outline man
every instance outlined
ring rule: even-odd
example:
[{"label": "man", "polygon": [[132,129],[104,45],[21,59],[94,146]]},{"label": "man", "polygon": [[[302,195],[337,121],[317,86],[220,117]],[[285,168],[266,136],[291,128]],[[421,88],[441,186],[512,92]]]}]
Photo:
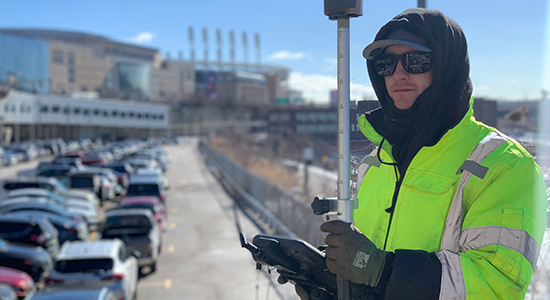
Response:
[{"label": "man", "polygon": [[[338,221],[325,222],[320,228],[327,234],[326,264],[330,271],[350,281],[367,285],[382,299],[523,299],[535,266],[546,223],[546,194],[541,172],[529,153],[516,142],[473,118],[469,64],[466,41],[462,30],[455,22],[437,10],[409,9],[395,17],[380,29],[374,41],[364,49],[368,72],[381,107],[359,118],[359,127],[366,137],[380,146],[365,161],[371,162],[358,193],[359,207],[354,213],[354,225]],[[308,298],[302,287],[296,287],[302,298]]]}]

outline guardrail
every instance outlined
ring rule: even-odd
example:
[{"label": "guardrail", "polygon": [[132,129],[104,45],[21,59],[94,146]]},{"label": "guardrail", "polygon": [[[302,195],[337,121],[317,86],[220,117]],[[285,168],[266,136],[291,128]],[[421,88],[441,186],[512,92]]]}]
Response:
[{"label": "guardrail", "polygon": [[201,142],[199,145],[199,150],[216,175],[224,184],[233,197],[261,216],[262,220],[275,230],[277,235],[281,235],[293,238],[299,238],[308,242],[314,245],[320,245],[324,238],[319,229],[320,224],[324,222],[324,217],[314,215],[309,204],[295,198],[290,194],[282,189],[244,168],[223,154],[213,149],[205,143]]}]

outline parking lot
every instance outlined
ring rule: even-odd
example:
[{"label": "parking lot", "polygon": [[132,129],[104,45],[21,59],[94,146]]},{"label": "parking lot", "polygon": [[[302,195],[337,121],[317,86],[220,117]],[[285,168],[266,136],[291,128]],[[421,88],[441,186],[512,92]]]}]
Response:
[{"label": "parking lot", "polygon": [[[192,139],[176,145],[170,144],[163,147],[172,159],[165,175],[171,185],[167,193],[167,205],[168,217],[162,243],[162,251],[155,272],[143,276],[138,283],[137,299],[154,299],[160,297],[164,299],[296,299],[291,285],[279,286],[273,284],[274,274],[269,277],[266,272],[257,272],[250,254],[240,246],[235,220],[236,212],[244,234],[250,239],[259,232],[257,228],[247,219],[234,209],[233,203],[205,166],[196,148],[197,140]],[[15,176],[19,170],[31,168],[37,165],[36,161],[3,168],[0,172],[1,179]],[[100,239],[100,234],[92,233],[90,239]],[[114,206],[113,202],[107,202],[102,208]]]}]

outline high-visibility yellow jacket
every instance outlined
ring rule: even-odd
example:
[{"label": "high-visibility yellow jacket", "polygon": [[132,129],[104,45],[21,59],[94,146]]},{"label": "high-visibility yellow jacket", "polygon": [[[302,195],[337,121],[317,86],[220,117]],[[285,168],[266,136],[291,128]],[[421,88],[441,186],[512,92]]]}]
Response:
[{"label": "high-visibility yellow jacket", "polygon": [[[425,279],[439,282],[439,299],[523,299],[531,278],[546,225],[547,196],[541,171],[530,154],[518,143],[495,130],[475,120],[471,108],[460,123],[448,131],[435,146],[422,148],[415,156],[406,171],[400,187],[396,189],[397,173],[391,165],[380,164],[375,151],[365,161],[371,163],[361,184],[358,194],[359,208],[354,211],[354,221],[356,226],[381,249],[395,253],[393,271],[385,290],[404,287],[399,284],[391,284],[392,280],[406,281],[407,293],[412,293],[422,276],[433,277],[433,273],[423,275],[424,264],[430,264],[430,259],[396,259],[400,249],[419,250],[431,254],[431,262],[440,265],[440,278]],[[372,142],[380,144],[382,138],[362,115],[358,122],[361,131]],[[382,161],[392,163],[391,145],[385,141],[379,154]],[[385,212],[391,206],[395,190],[397,194],[393,212]]]}]

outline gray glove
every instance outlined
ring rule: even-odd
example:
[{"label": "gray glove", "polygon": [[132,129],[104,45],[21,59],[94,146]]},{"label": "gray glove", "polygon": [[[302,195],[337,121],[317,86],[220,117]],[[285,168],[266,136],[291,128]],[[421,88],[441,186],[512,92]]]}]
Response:
[{"label": "gray glove", "polygon": [[325,252],[326,256],[326,265],[331,272],[338,275],[347,280],[357,283],[365,284],[374,287],[378,284],[381,275],[385,265],[387,252],[379,249],[364,235],[354,225],[338,220],[323,223],[320,227],[321,231],[329,233],[325,238],[325,242],[328,246]]}]

